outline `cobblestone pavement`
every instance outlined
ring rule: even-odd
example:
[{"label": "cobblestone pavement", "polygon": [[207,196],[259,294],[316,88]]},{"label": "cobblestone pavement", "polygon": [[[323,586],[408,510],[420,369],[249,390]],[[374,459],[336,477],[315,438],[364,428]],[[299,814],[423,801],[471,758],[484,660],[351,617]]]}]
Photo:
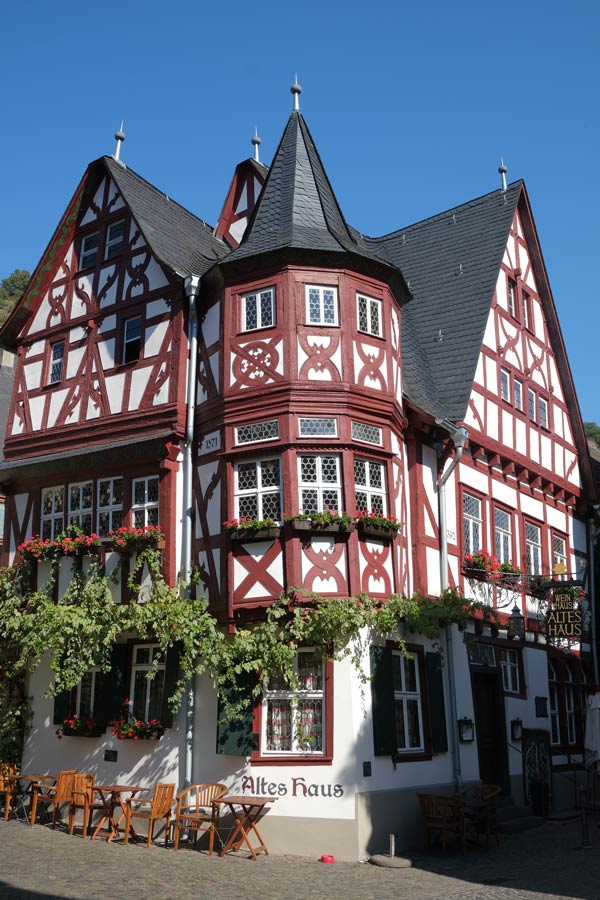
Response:
[{"label": "cobblestone pavement", "polygon": [[468,850],[466,854],[412,854],[413,867],[401,869],[384,868],[363,863],[339,862],[327,866],[312,858],[288,856],[259,856],[255,862],[241,852],[223,859],[183,847],[176,853],[157,845],[150,847],[87,840],[39,825],[32,829],[19,821],[0,822],[0,900],[104,900],[108,897],[121,897],[127,900],[288,900],[444,900],[600,900],[600,830],[597,818],[590,823],[591,849],[582,849],[581,829],[577,822],[559,825],[547,823],[538,829],[501,839],[500,847]]}]

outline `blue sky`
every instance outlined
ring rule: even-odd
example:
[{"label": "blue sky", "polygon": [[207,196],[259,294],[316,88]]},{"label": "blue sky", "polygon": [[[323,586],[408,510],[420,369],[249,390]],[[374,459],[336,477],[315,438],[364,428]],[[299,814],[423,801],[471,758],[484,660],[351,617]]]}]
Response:
[{"label": "blue sky", "polygon": [[113,7],[70,0],[31,0],[20,5],[8,4],[0,19],[0,69],[4,130],[0,151],[0,184],[3,201],[0,229],[0,279],[19,267],[33,270],[89,161],[114,150],[113,133],[124,118],[127,137],[121,157],[132,168],[212,225],[217,219],[235,164],[252,153],[250,139],[256,124],[262,139],[261,158],[269,163],[293,104],[289,90],[295,71],[303,88],[300,104],[348,222],[365,233],[379,236],[499,187],[498,158],[504,155],[510,180],[525,178],[584,418],[600,422],[596,353],[600,340],[600,305],[598,296],[599,172],[600,5],[594,0],[540,0],[383,2],[279,2],[211,4],[182,0],[134,2],[123,0]]}]

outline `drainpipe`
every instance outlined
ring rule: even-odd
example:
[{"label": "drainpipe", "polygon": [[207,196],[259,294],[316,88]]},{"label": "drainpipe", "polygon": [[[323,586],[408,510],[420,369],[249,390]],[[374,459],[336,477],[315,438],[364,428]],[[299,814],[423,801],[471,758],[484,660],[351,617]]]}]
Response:
[{"label": "drainpipe", "polygon": [[[192,566],[193,498],[193,461],[192,457],[194,430],[196,388],[198,319],[196,303],[200,286],[200,277],[195,275],[188,275],[185,279],[185,289],[189,307],[188,328],[188,343],[189,355],[187,371],[186,404],[186,427],[183,451],[183,501],[181,574],[189,590]],[[192,784],[194,731],[194,678],[192,675],[187,688],[185,702],[185,769],[184,776],[186,785]]]},{"label": "drainpipe", "polygon": [[[436,419],[436,423],[448,431],[456,450],[455,455],[450,464],[439,480],[438,491],[440,546],[440,587],[442,592],[448,588],[448,550],[446,512],[446,501],[445,486],[450,476],[461,460],[465,444],[469,436],[468,430],[463,426],[458,427],[446,419]],[[464,786],[461,770],[460,751],[458,732],[458,719],[456,699],[456,680],[453,649],[453,627],[450,623],[445,630],[450,702],[451,736],[451,750],[455,791],[460,791]]]}]

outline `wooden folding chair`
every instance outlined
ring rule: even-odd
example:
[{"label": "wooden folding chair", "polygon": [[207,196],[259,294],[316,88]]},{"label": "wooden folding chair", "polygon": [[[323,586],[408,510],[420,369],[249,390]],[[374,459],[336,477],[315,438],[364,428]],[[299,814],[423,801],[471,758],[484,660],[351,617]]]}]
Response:
[{"label": "wooden folding chair", "polygon": [[47,808],[53,806],[52,817],[52,827],[55,828],[57,816],[60,806],[71,803],[74,780],[78,770],[64,770],[59,773],[57,781],[54,786],[50,786],[43,783],[34,785],[32,794],[30,824],[32,827],[35,821],[38,803],[42,803]]},{"label": "wooden folding chair", "polygon": [[465,832],[464,799],[459,795],[445,795],[425,794],[417,793],[421,809],[422,845],[423,849],[428,849],[430,835],[441,836],[442,852],[446,852],[448,835],[452,837],[464,853],[465,847]]},{"label": "wooden folding chair", "polygon": [[69,813],[69,833],[73,835],[75,822],[75,817],[77,809],[83,810],[83,818],[82,835],[85,839],[88,830],[90,814],[91,810],[102,808],[97,804],[93,806],[93,788],[95,780],[95,775],[91,774],[77,774],[74,780]]},{"label": "wooden folding chair", "polygon": [[0,794],[3,794],[5,798],[5,808],[4,821],[8,820],[12,801],[16,799],[18,791],[17,770],[16,764],[12,763],[0,763]]},{"label": "wooden folding chair", "polygon": [[215,802],[225,795],[227,786],[219,783],[201,783],[189,786],[177,794],[177,803],[174,827],[174,850],[178,849],[181,829],[188,831],[194,831],[194,846],[196,846],[199,832],[204,831],[209,831],[209,855],[213,854],[214,838],[216,832],[218,834],[216,826],[220,811],[220,807]]},{"label": "wooden folding chair", "polygon": [[[138,818],[148,821],[148,831],[147,846],[150,847],[153,837],[154,822],[165,817],[165,846],[168,845],[172,807],[176,784],[162,783],[155,786],[152,798],[148,800],[128,798],[126,802],[125,844],[128,844],[132,818]],[[132,802],[136,805],[143,804],[151,804],[149,812],[132,808]]]}]

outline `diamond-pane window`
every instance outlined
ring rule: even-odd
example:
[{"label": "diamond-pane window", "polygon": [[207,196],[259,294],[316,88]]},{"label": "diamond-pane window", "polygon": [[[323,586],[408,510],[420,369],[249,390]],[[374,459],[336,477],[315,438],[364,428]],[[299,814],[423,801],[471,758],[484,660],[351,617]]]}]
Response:
[{"label": "diamond-pane window", "polygon": [[324,663],[322,657],[311,648],[302,648],[298,650],[295,666],[298,688],[292,692],[280,676],[273,675],[263,695],[263,745],[265,754],[309,754],[322,755],[324,751],[325,729],[325,686]]},{"label": "diamond-pane window", "polygon": [[273,288],[269,288],[261,291],[242,296],[242,319],[241,331],[248,331],[275,326],[275,292]]},{"label": "diamond-pane window", "polygon": [[514,383],[514,404],[516,409],[522,411],[523,407],[523,386],[521,381],[515,378]]},{"label": "diamond-pane window", "polygon": [[352,438],[353,440],[380,446],[382,445],[382,429],[378,427],[358,422],[352,422]]},{"label": "diamond-pane window", "polygon": [[271,518],[277,521],[281,519],[281,468],[280,461],[278,458],[239,463],[235,466],[235,510],[236,517],[243,518],[247,517],[260,519]]},{"label": "diamond-pane window", "polygon": [[299,457],[300,512],[306,514],[327,511],[338,512],[342,511],[341,495],[340,456],[332,454],[321,455],[303,455]]},{"label": "diamond-pane window", "polygon": [[356,509],[360,512],[374,512],[385,515],[387,506],[385,480],[384,464],[376,461],[355,456],[354,466]]},{"label": "diamond-pane window", "polygon": [[337,437],[337,420],[334,418],[299,418],[299,433],[301,437],[317,436],[326,437]]},{"label": "diamond-pane window", "polygon": [[89,535],[92,529],[93,481],[71,484],[68,489],[69,503],[69,509],[68,522],[81,528]]},{"label": "diamond-pane window", "polygon": [[464,548],[465,554],[472,553],[482,548],[482,525],[481,502],[478,498],[466,493],[463,496],[463,526]]},{"label": "diamond-pane window", "polygon": [[41,506],[42,510],[40,534],[43,539],[54,539],[58,534],[64,530],[65,494],[63,485],[42,489],[42,499]]},{"label": "diamond-pane window", "polygon": [[508,563],[512,562],[512,527],[511,517],[509,513],[502,509],[496,508],[494,512],[495,536],[495,555],[500,563]]},{"label": "diamond-pane window", "polygon": [[236,444],[243,444],[271,440],[279,438],[279,423],[277,419],[256,423],[236,428]]},{"label": "diamond-pane window", "polygon": [[153,525],[157,526],[159,523],[159,480],[158,476],[152,476],[146,478],[134,479],[133,484],[133,502],[132,506],[133,522],[134,527],[138,528],[142,528],[148,525]]},{"label": "diamond-pane window", "polygon": [[527,564],[527,574],[532,575],[541,574],[542,560],[541,533],[541,528],[526,521],[525,526],[526,560]]},{"label": "diamond-pane window", "polygon": [[381,321],[382,323],[381,306],[381,300],[358,294],[357,296],[358,330],[381,338],[382,334]]},{"label": "diamond-pane window", "polygon": [[539,417],[539,423],[541,428],[548,429],[548,405],[547,401],[543,397],[539,397],[538,403]]},{"label": "diamond-pane window", "polygon": [[110,531],[120,528],[123,523],[123,481],[121,477],[102,479],[98,481],[97,519],[98,523],[97,531],[99,535],[104,536]]},{"label": "diamond-pane window", "polygon": [[501,397],[503,401],[510,402],[510,374],[507,369],[502,368],[500,373],[501,377]]},{"label": "diamond-pane window", "polygon": [[310,324],[329,326],[336,326],[338,322],[337,289],[330,287],[307,286],[306,290],[307,302],[307,319]]}]

